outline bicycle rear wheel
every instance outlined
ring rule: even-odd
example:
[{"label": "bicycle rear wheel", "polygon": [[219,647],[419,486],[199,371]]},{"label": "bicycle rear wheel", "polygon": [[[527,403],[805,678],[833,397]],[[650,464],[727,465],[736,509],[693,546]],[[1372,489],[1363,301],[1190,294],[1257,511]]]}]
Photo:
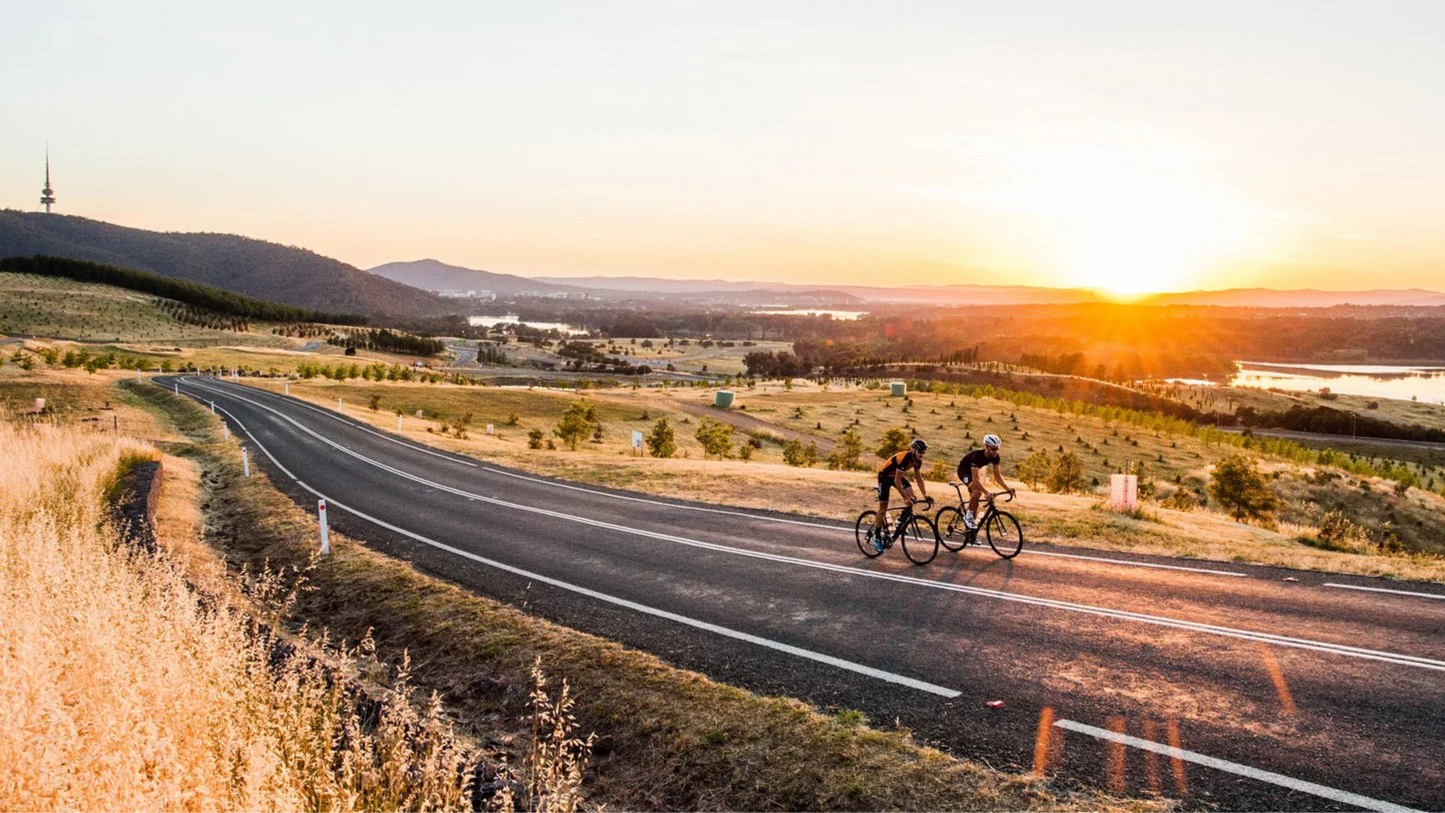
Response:
[{"label": "bicycle rear wheel", "polygon": [[937,511],[934,521],[941,544],[950,551],[958,551],[963,549],[968,543],[969,532],[964,522],[963,515],[957,508],[950,506]]},{"label": "bicycle rear wheel", "polygon": [[924,565],[933,560],[937,553],[939,540],[934,524],[925,516],[913,515],[903,525],[902,546],[906,557],[916,565]]},{"label": "bicycle rear wheel", "polygon": [[1016,556],[1021,550],[1023,542],[1023,536],[1020,524],[1012,515],[1006,512],[998,512],[985,523],[985,530],[990,545],[999,556],[1006,559],[1010,559]]},{"label": "bicycle rear wheel", "polygon": [[855,528],[855,536],[858,547],[865,556],[872,558],[879,556],[882,552],[873,542],[873,532],[877,522],[877,511],[869,510],[863,512],[858,518]]}]

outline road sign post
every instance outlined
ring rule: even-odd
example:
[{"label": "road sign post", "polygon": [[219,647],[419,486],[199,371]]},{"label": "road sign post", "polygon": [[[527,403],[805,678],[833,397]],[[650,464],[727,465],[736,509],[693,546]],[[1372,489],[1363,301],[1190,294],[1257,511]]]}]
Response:
[{"label": "road sign post", "polygon": [[330,553],[329,536],[326,509],[326,502],[324,498],[318,501],[318,513],[320,529],[321,549],[321,553],[325,555]]},{"label": "road sign post", "polygon": [[644,437],[642,431],[633,430],[631,434],[632,446],[638,456],[642,456],[643,441]]}]

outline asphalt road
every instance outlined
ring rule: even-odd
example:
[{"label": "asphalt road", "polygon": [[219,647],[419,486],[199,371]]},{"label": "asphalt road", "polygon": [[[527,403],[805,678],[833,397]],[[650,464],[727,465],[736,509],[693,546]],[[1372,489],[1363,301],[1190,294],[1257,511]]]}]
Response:
[{"label": "asphalt road", "polygon": [[1445,587],[1240,565],[1133,556],[1058,547],[1030,547],[1015,561],[998,560],[987,548],[940,554],[928,567],[910,566],[897,547],[873,561],[859,555],[849,527],[811,518],[721,508],[557,482],[428,449],[299,401],[214,379],[169,376],[158,381],[216,406],[282,490],[313,511],[318,495],[328,498],[332,526],[463,586],[756,692],[795,696],[822,707],[859,709],[878,726],[901,725],[951,753],[1025,771],[1040,763],[1061,779],[1132,793],[1181,797],[1186,807],[1260,810],[1445,809]]}]

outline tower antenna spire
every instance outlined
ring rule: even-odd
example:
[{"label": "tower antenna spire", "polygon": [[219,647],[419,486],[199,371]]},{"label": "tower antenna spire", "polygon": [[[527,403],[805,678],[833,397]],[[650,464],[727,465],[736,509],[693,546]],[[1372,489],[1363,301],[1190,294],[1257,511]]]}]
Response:
[{"label": "tower antenna spire", "polygon": [[47,143],[46,152],[46,174],[45,185],[42,191],[42,195],[40,202],[44,204],[46,213],[50,213],[52,204],[56,202],[54,195],[54,191],[51,187],[48,148]]}]

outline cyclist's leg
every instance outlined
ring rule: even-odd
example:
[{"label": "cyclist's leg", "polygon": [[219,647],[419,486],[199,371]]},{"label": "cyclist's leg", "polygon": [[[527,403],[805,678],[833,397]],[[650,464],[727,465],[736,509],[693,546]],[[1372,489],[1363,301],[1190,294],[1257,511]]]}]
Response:
[{"label": "cyclist's leg", "polygon": [[889,491],[892,486],[891,479],[880,476],[878,482],[879,503],[876,522],[876,526],[880,532],[886,533],[888,530],[888,519],[887,511],[889,503]]},{"label": "cyclist's leg", "polygon": [[966,516],[976,522],[977,520],[977,509],[984,492],[984,487],[980,479],[970,476],[965,481],[968,486],[970,494],[968,509]]}]

